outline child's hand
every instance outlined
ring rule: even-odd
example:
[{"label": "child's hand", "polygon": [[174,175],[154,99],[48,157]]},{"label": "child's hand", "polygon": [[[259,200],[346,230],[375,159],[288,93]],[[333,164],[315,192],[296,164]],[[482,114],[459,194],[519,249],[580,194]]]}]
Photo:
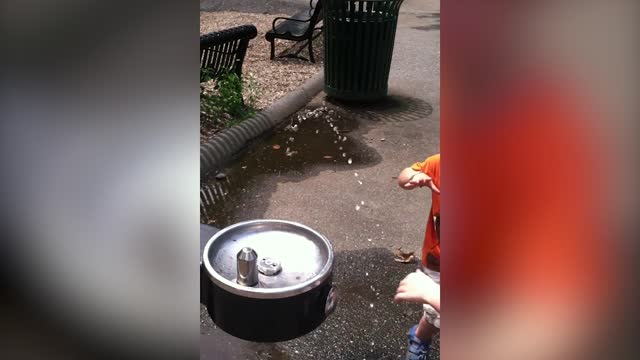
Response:
[{"label": "child's hand", "polygon": [[440,289],[438,284],[432,279],[421,271],[417,269],[417,271],[406,276],[400,283],[394,298],[394,302],[399,302],[403,301],[416,303],[429,304],[438,310],[440,306]]},{"label": "child's hand", "polygon": [[427,175],[423,173],[416,173],[411,179],[404,187],[407,189],[412,189],[416,187],[420,187],[427,186],[435,193],[440,194],[440,190],[434,185],[432,178]]}]

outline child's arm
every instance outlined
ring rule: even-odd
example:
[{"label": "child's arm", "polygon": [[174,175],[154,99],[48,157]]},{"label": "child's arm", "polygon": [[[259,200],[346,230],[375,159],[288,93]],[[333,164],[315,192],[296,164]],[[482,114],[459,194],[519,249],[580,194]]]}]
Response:
[{"label": "child's arm", "polygon": [[440,192],[438,188],[433,184],[432,178],[420,171],[413,170],[412,168],[406,168],[398,175],[398,183],[401,188],[409,190],[413,189],[417,187],[428,186],[435,192],[439,194]]}]

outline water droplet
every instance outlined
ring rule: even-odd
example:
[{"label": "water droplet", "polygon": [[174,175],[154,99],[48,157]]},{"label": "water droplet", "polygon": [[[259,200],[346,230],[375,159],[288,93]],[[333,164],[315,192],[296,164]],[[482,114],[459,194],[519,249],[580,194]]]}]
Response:
[{"label": "water droplet", "polygon": [[354,174],[355,177],[358,177],[358,173],[356,171]]},{"label": "water droplet", "polygon": [[361,201],[361,205],[364,205],[365,204],[364,201]]},{"label": "water droplet", "polygon": [[[372,304],[371,302],[370,307],[373,308],[374,306],[373,302]],[[372,344],[373,346],[373,343]]]},{"label": "water droplet", "polygon": [[360,210],[360,206],[358,205],[357,204],[355,208],[357,212],[358,211]]},{"label": "water droplet", "polygon": [[367,277],[369,275],[367,271],[365,274]]},{"label": "water droplet", "polygon": [[350,157],[347,162],[349,162],[347,163],[351,165],[352,163],[352,159]]}]

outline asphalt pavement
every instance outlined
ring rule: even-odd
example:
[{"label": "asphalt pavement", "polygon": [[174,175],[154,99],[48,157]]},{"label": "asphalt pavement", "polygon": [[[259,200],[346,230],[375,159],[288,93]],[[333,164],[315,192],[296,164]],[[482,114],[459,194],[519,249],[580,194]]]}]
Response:
[{"label": "asphalt pavement", "polygon": [[[224,181],[212,180],[210,185],[224,188],[208,220],[218,227],[249,219],[270,218],[297,221],[318,230],[332,241],[336,254],[334,281],[339,290],[340,301],[336,312],[316,330],[305,336],[291,341],[273,344],[256,344],[237,339],[216,328],[202,308],[201,317],[201,359],[396,359],[404,357],[407,329],[420,319],[421,306],[391,303],[398,281],[415,269],[416,264],[402,264],[393,260],[393,252],[397,247],[420,254],[430,202],[430,193],[425,190],[406,191],[399,188],[395,178],[402,169],[439,151],[440,113],[440,60],[439,1],[406,0],[401,8],[390,78],[390,99],[372,106],[356,107],[328,102],[322,93],[309,104],[308,109],[317,109],[318,119],[303,111],[310,118],[303,121],[296,132],[281,130],[255,144],[225,171]],[[338,141],[329,130],[327,119],[341,130]],[[290,147],[292,155],[287,156],[284,151],[273,152],[276,144],[282,149]]]}]

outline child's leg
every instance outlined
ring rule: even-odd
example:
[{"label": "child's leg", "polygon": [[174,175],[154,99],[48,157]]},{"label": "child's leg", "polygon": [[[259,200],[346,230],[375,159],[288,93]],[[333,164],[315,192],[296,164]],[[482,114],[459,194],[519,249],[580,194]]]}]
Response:
[{"label": "child's leg", "polygon": [[440,330],[432,324],[427,321],[427,316],[423,316],[420,321],[416,330],[416,335],[421,341],[426,343],[430,343],[432,336],[436,334]]},{"label": "child's leg", "polygon": [[[420,321],[416,330],[416,336],[424,342],[430,342],[433,335],[439,331],[440,321],[440,316],[439,312],[434,309],[431,305],[423,304],[424,314]],[[425,267],[422,267],[421,270],[438,284],[440,283],[440,273],[435,271],[430,270]]]},{"label": "child's leg", "polygon": [[429,323],[427,314],[425,314],[417,325],[411,328],[407,334],[408,336],[408,346],[405,360],[424,360],[428,359],[432,336],[439,330],[433,325]]}]

